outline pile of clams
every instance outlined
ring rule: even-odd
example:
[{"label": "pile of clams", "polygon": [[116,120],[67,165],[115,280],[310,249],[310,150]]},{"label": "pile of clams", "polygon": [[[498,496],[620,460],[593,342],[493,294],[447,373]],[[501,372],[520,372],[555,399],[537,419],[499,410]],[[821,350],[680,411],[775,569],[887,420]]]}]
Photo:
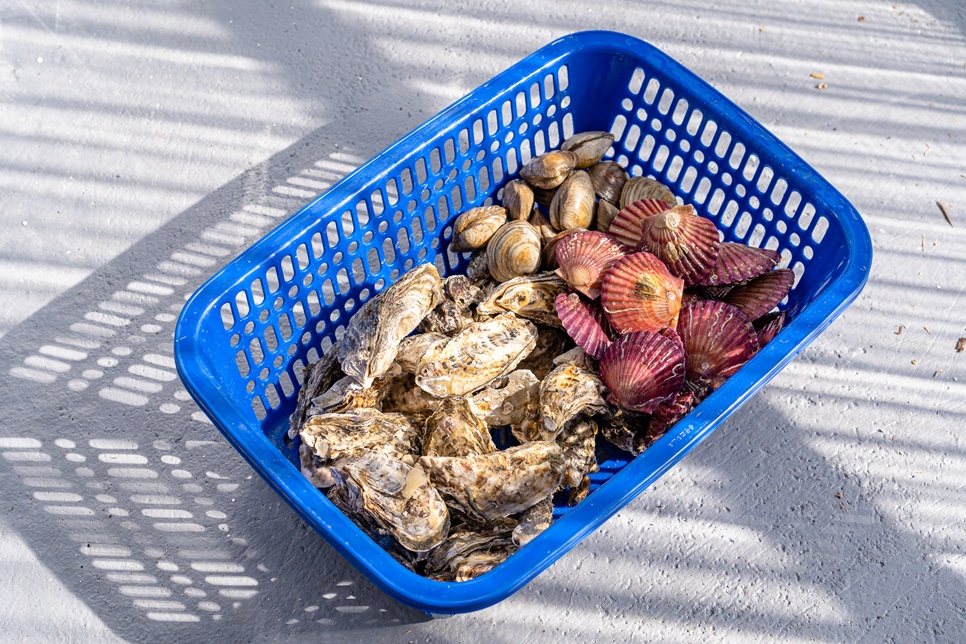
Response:
[{"label": "pile of clams", "polygon": [[[502,205],[476,207],[461,214],[454,223],[452,249],[474,253],[466,273],[442,279],[432,264],[418,265],[359,309],[332,350],[307,370],[288,435],[298,440],[302,473],[390,554],[409,569],[435,580],[464,581],[486,573],[553,523],[553,502],[576,504],[589,494],[599,438],[638,456],[781,331],[786,314],[771,312],[786,296],[795,279],[791,270],[777,268],[778,252],[722,241],[712,221],[679,203],[669,189],[653,179],[629,176],[617,163],[600,160],[614,140],[608,132],[584,132],[565,141],[561,149],[533,158],[502,191]],[[512,446],[498,450],[495,434]]]}]

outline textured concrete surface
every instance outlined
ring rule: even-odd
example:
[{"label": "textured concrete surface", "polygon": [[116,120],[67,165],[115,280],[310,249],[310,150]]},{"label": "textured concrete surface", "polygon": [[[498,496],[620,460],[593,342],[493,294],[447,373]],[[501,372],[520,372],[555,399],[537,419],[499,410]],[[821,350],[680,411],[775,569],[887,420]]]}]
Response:
[{"label": "textured concrete surface", "polygon": [[[754,0],[723,9],[706,0],[666,2],[288,2],[98,2],[91,1],[0,2],[0,373],[5,395],[0,405],[0,639],[63,641],[329,640],[334,641],[959,641],[966,639],[966,355],[953,348],[966,329],[966,10],[959,0],[908,1]],[[180,303],[207,275],[319,191],[475,86],[557,36],[591,27],[625,31],[656,44],[723,91],[817,168],[857,206],[871,228],[877,258],[864,296],[768,387],[664,478],[524,589],[494,608],[445,620],[431,620],[385,597],[299,521],[204,420],[175,380],[169,340]],[[165,261],[193,267],[174,276]],[[137,294],[128,301],[111,298],[118,289]],[[949,226],[936,203],[941,199],[953,220]]]}]

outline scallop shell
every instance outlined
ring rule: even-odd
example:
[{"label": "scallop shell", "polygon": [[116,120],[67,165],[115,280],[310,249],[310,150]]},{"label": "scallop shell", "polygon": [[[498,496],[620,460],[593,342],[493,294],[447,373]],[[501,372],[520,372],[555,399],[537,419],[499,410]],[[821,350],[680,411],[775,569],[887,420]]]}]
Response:
[{"label": "scallop shell", "polygon": [[709,273],[695,284],[709,286],[728,285],[754,278],[774,268],[780,260],[780,254],[776,251],[748,246],[744,244],[731,242],[721,242],[717,260]]},{"label": "scallop shell", "polygon": [[605,274],[616,262],[627,254],[623,245],[610,235],[594,231],[580,231],[566,238],[557,245],[555,250],[558,266],[556,272],[572,287],[592,299],[599,297],[601,285]]},{"label": "scallop shell", "polygon": [[592,414],[606,411],[606,404],[602,396],[603,386],[601,379],[591,372],[571,364],[566,364],[556,368],[543,379],[540,386],[540,406],[543,422],[541,437],[545,440],[555,439],[569,422],[581,414]]},{"label": "scallop shell", "polygon": [[442,300],[442,284],[435,266],[431,264],[422,264],[405,273],[397,282],[365,303],[350,319],[345,333],[338,344],[337,356],[346,375],[354,377],[365,388],[370,387],[374,379],[387,371],[393,363],[401,340],[414,330],[421,321]]},{"label": "scallop shell", "polygon": [[602,232],[608,232],[610,226],[614,219],[619,213],[618,208],[608,201],[600,199],[597,203],[595,215],[595,230]]},{"label": "scallop shell", "polygon": [[645,441],[647,447],[663,435],[675,424],[691,411],[695,405],[695,396],[693,392],[684,389],[674,399],[660,404],[655,410],[648,424]]},{"label": "scallop shell", "polygon": [[502,205],[506,210],[509,220],[514,221],[527,221],[532,213],[534,204],[534,194],[531,187],[521,180],[512,180],[503,188]]},{"label": "scallop shell", "polygon": [[757,336],[750,320],[736,307],[723,302],[701,301],[692,304],[682,310],[677,330],[684,343],[688,381],[716,389],[750,359],[758,350]]},{"label": "scallop shell", "polygon": [[774,269],[765,273],[743,285],[734,287],[725,297],[724,301],[738,307],[750,320],[754,320],[768,313],[786,297],[794,282],[795,277],[792,269]]},{"label": "scallop shell", "polygon": [[555,307],[555,300],[558,295],[568,290],[565,281],[550,271],[530,276],[523,276],[506,281],[492,290],[484,300],[477,305],[477,313],[483,315],[493,315],[509,312],[551,326],[561,326]]},{"label": "scallop shell", "polygon": [[674,398],[682,389],[685,379],[685,353],[681,346],[659,334],[646,331],[638,331],[617,338],[612,345],[605,350],[600,362],[600,375],[610,392],[608,400],[627,410],[651,414],[660,403]]},{"label": "scallop shell", "polygon": [[660,200],[672,206],[677,203],[675,196],[671,190],[656,180],[644,177],[631,177],[624,184],[621,192],[620,205],[621,209],[625,208],[636,201],[652,199]]},{"label": "scallop shell", "polygon": [[671,273],[683,279],[686,287],[695,284],[711,272],[717,260],[720,244],[717,229],[711,220],[693,214],[693,207],[689,205],[673,207],[651,217],[644,218],[641,223],[641,238],[635,250],[651,252],[664,262]]},{"label": "scallop shell", "polygon": [[753,325],[756,330],[759,342],[759,347],[763,347],[775,337],[784,327],[786,323],[787,315],[786,311],[780,311],[763,316],[753,321]]},{"label": "scallop shell", "polygon": [[658,258],[649,253],[641,252],[627,255],[616,262],[604,277],[601,290],[601,303],[611,325],[618,333],[627,333],[635,331],[657,331],[666,326],[675,326],[681,306],[683,286],[683,280],[672,275]]},{"label": "scallop shell", "polygon": [[465,211],[457,217],[453,225],[453,237],[452,250],[461,252],[482,248],[499,228],[507,221],[507,212],[502,206],[482,206]]},{"label": "scallop shell", "polygon": [[550,151],[533,159],[522,168],[519,176],[532,186],[544,189],[551,189],[560,186],[569,175],[573,172],[579,159],[577,154],[567,151]]},{"label": "scallop shell", "polygon": [[575,293],[559,294],[556,299],[556,310],[560,320],[570,337],[588,354],[599,360],[605,350],[612,342],[610,329],[599,301],[586,299]]},{"label": "scallop shell", "polygon": [[587,168],[597,163],[604,155],[611,146],[615,138],[612,133],[601,131],[590,131],[575,134],[564,141],[561,146],[561,150],[574,152],[578,157],[576,168]]},{"label": "scallop shell", "polygon": [[504,282],[512,278],[537,272],[540,267],[541,238],[539,232],[526,221],[513,221],[502,226],[491,238],[486,248],[487,263],[490,273],[497,282]]},{"label": "scallop shell", "polygon": [[635,248],[640,241],[642,220],[665,211],[670,207],[666,202],[654,199],[648,199],[635,202],[621,209],[611,222],[607,232],[615,237],[629,249]]},{"label": "scallop shell", "polygon": [[476,411],[467,398],[445,399],[438,409],[425,422],[425,435],[422,456],[444,456],[461,457],[476,454],[485,454],[497,451],[490,435],[487,423],[475,413]]},{"label": "scallop shell", "polygon": [[612,161],[602,161],[590,167],[587,171],[594,186],[595,194],[603,201],[610,203],[616,208],[620,202],[621,191],[628,178],[627,172],[618,164]]},{"label": "scallop shell", "polygon": [[542,260],[542,269],[546,271],[551,271],[557,269],[559,265],[556,256],[556,248],[560,241],[582,230],[578,228],[574,228],[559,232],[550,239],[545,241],[541,254]]},{"label": "scallop shell", "polygon": [[579,170],[570,175],[560,186],[553,198],[550,208],[550,220],[553,227],[558,230],[564,230],[572,228],[588,229],[593,222],[595,206],[595,200],[593,186],[586,172]]}]

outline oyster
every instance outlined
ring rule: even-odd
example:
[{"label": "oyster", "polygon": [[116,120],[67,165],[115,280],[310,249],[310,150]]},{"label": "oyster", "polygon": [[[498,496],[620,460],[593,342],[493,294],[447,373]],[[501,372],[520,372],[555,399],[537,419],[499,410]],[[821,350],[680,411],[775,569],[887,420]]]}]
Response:
[{"label": "oyster", "polygon": [[393,379],[386,395],[382,402],[383,412],[404,414],[408,416],[414,424],[421,427],[424,423],[426,418],[437,410],[440,404],[440,399],[432,396],[416,385],[413,375],[404,373],[402,377]]},{"label": "oyster", "polygon": [[354,377],[366,388],[370,386],[375,378],[386,372],[394,361],[400,341],[415,329],[420,322],[439,302],[442,296],[441,281],[434,264],[423,264],[407,272],[394,284],[378,295],[367,301],[350,319],[345,333],[338,344],[338,358],[346,375]]},{"label": "oyster", "polygon": [[523,276],[511,279],[495,287],[477,307],[477,314],[488,315],[511,312],[539,323],[551,326],[560,326],[560,321],[557,316],[554,305],[555,299],[559,294],[567,290],[567,286],[561,278],[549,271],[530,276]]},{"label": "oyster", "polygon": [[436,397],[461,396],[476,390],[513,370],[535,347],[537,332],[533,323],[508,313],[470,325],[444,345],[436,346],[423,357],[417,368],[415,381],[418,386]]},{"label": "oyster", "polygon": [[323,393],[311,400],[306,414],[307,418],[321,414],[334,413],[344,413],[354,409],[363,408],[378,408],[386,392],[386,388],[382,385],[393,376],[377,379],[371,388],[364,388],[353,378],[347,376],[339,380]]},{"label": "oyster", "polygon": [[481,252],[472,256],[468,263],[466,270],[466,277],[473,286],[478,287],[482,287],[491,282],[492,280],[487,264],[486,254]]},{"label": "oyster", "polygon": [[563,475],[564,459],[562,450],[555,442],[535,441],[490,454],[458,458],[425,456],[419,459],[430,480],[440,493],[469,517],[485,521],[493,521],[525,510],[548,496],[559,487]]},{"label": "oyster", "polygon": [[496,527],[479,530],[462,529],[453,531],[450,535],[432,554],[426,561],[425,572],[429,578],[439,581],[466,581],[482,575],[504,561],[507,557],[518,549],[507,526],[501,524]]},{"label": "oyster", "polygon": [[420,360],[432,347],[449,342],[449,337],[441,333],[422,333],[404,338],[400,343],[395,361],[404,373],[414,374]]},{"label": "oyster", "polygon": [[573,505],[583,499],[589,491],[590,480],[588,475],[600,471],[595,454],[598,426],[595,421],[579,416],[565,425],[557,440],[563,452],[565,462],[564,469],[563,484],[571,488],[570,504]]},{"label": "oyster", "polygon": [[532,213],[534,204],[534,194],[532,189],[523,181],[519,180],[509,181],[503,190],[502,203],[507,212],[508,220],[513,221],[518,220],[527,221]]},{"label": "oyster", "polygon": [[502,206],[482,206],[468,210],[458,216],[453,225],[453,236],[452,251],[469,251],[484,247],[492,236],[507,220],[507,212]]},{"label": "oyster", "polygon": [[587,370],[572,364],[563,364],[552,371],[541,381],[540,394],[540,402],[543,425],[540,430],[544,440],[555,440],[567,424],[579,414],[590,414],[607,411],[607,405],[602,396],[604,385],[600,378]]},{"label": "oyster", "polygon": [[294,439],[308,415],[307,412],[313,398],[326,391],[344,375],[337,359],[337,343],[329,352],[308,367],[304,373],[303,384],[299,391],[296,409],[290,417],[290,427],[287,433],[289,438]]},{"label": "oyster", "polygon": [[425,333],[451,335],[460,331],[469,323],[474,320],[466,309],[462,308],[450,299],[443,299],[420,323],[417,329]]},{"label": "oyster", "polygon": [[506,426],[518,427],[528,423],[535,423],[539,412],[539,381],[530,370],[518,369],[507,376],[501,386],[488,386],[468,399],[474,409],[491,429]]},{"label": "oyster", "polygon": [[636,456],[641,454],[654,440],[648,433],[649,425],[649,415],[618,408],[609,411],[600,417],[601,421],[599,426],[600,434],[609,442],[615,446]]},{"label": "oyster", "polygon": [[538,380],[542,380],[554,367],[554,359],[574,345],[566,331],[553,327],[539,326],[535,348],[518,366],[517,368],[531,370]]},{"label": "oyster", "polygon": [[550,208],[550,222],[556,230],[565,230],[573,228],[588,229],[593,222],[595,206],[595,199],[593,186],[586,171],[580,170],[575,172],[563,182],[554,196]]},{"label": "oyster", "polygon": [[468,399],[446,399],[426,421],[423,456],[443,456],[458,457],[491,453],[497,451],[489,432],[487,424],[477,414]]},{"label": "oyster", "polygon": [[520,176],[532,186],[544,189],[551,189],[560,186],[575,168],[580,158],[575,153],[567,151],[551,151],[534,158],[521,169]]},{"label": "oyster", "polygon": [[515,546],[522,547],[531,541],[550,526],[553,522],[553,509],[552,496],[548,496],[518,515],[518,523],[512,532],[512,541]]},{"label": "oyster", "polygon": [[508,223],[499,229],[490,240],[486,249],[487,264],[491,275],[498,282],[504,282],[515,277],[532,274],[539,270],[541,259],[541,235],[532,225],[525,221],[514,221]]},{"label": "oyster", "polygon": [[611,146],[615,138],[612,133],[601,131],[589,131],[575,134],[564,141],[561,146],[561,150],[574,152],[578,157],[576,168],[587,168],[597,164]]},{"label": "oyster", "polygon": [[351,516],[365,515],[381,532],[392,535],[406,549],[416,552],[426,552],[442,543],[449,531],[450,523],[449,511],[438,492],[428,481],[419,467],[412,467],[384,453],[370,452],[364,455],[347,459],[337,467],[336,473],[344,504],[350,511]]},{"label": "oyster", "polygon": [[482,290],[477,286],[472,283],[468,277],[461,275],[453,275],[443,280],[443,293],[444,297],[450,300],[463,310],[469,309],[470,306],[480,301],[482,297]]}]

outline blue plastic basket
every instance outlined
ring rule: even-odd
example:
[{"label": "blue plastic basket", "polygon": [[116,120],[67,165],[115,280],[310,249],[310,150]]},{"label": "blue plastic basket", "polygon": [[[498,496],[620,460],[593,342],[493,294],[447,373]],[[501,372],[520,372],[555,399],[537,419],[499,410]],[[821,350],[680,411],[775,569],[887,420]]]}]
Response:
[{"label": "blue plastic basket", "polygon": [[[528,57],[464,97],[340,181],[218,272],[185,304],[176,329],[175,354],[179,373],[190,394],[243,457],[321,536],[392,598],[432,614],[454,614],[488,607],[515,592],[638,495],[706,437],[817,337],[858,295],[867,279],[872,255],[868,230],[849,202],[791,150],[721,94],[674,60],[641,40],[611,32],[584,32],[561,38]],[[528,159],[556,146],[571,133],[607,129],[617,136],[610,157],[636,175],[654,176],[716,223],[726,239],[778,249],[798,278],[785,304],[791,321],[779,336],[640,457],[605,451],[589,497],[570,511],[558,507],[555,524],[493,571],[465,583],[431,581],[406,570],[359,529],[300,474],[296,452],[284,435],[304,368],[328,348],[360,305],[417,263],[434,262],[444,275],[463,272],[468,258],[448,251],[454,217],[467,208],[496,201],[502,188]]]}]

